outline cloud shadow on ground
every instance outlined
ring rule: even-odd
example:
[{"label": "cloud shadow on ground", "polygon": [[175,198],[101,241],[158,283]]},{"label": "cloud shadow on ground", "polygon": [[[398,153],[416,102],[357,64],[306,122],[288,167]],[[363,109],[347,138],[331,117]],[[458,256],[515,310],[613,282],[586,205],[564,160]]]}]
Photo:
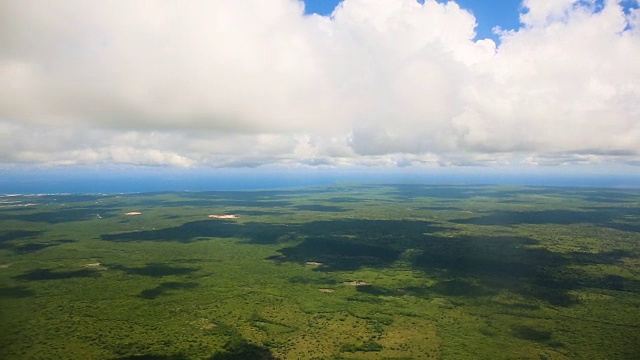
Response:
[{"label": "cloud shadow on ground", "polygon": [[173,290],[177,290],[192,289],[200,285],[194,282],[164,282],[153,288],[144,290],[139,293],[138,297],[149,300],[152,300],[169,293]]},{"label": "cloud shadow on ground", "polygon": [[22,281],[30,281],[53,280],[65,279],[78,278],[95,278],[100,277],[99,271],[87,269],[78,270],[70,271],[54,271],[50,269],[35,269],[13,277],[14,279]]}]

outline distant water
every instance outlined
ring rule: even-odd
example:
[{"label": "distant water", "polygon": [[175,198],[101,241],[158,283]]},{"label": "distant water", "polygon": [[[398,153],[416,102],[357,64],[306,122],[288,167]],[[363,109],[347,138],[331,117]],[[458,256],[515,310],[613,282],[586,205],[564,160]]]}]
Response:
[{"label": "distant water", "polygon": [[380,171],[368,170],[348,171],[326,170],[300,170],[286,171],[245,169],[239,170],[218,170],[198,171],[151,169],[77,170],[65,171],[57,169],[51,170],[5,171],[0,180],[0,194],[105,193],[128,193],[174,191],[215,191],[271,189],[326,185],[344,182],[385,183],[471,184],[566,186],[613,187],[640,187],[640,175],[554,174],[526,174],[483,171],[433,171]]}]

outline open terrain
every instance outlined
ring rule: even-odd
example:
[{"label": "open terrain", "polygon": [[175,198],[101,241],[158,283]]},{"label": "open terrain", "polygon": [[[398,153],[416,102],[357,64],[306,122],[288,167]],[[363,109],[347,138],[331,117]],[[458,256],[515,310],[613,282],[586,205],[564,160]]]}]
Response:
[{"label": "open terrain", "polygon": [[266,191],[188,192],[108,195],[78,195],[0,196],[0,358],[5,359],[400,359],[635,359],[640,353],[640,190],[624,189],[553,187],[341,184],[335,186]]}]

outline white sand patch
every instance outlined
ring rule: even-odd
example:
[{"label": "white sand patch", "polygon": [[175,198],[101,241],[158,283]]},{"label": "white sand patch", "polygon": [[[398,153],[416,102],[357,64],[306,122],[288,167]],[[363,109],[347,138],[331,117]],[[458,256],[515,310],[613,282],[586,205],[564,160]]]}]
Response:
[{"label": "white sand patch", "polygon": [[125,213],[125,215],[130,216],[135,216],[143,214],[140,212],[127,212],[129,213]]},{"label": "white sand patch", "polygon": [[336,290],[325,288],[324,288],[317,289],[321,292],[326,293],[331,293],[335,291]]},{"label": "white sand patch", "polygon": [[316,267],[324,265],[324,264],[319,262],[315,262],[309,261],[311,262],[305,262],[305,264],[303,265],[311,267]]},{"label": "white sand patch", "polygon": [[9,267],[11,265],[9,264],[0,264],[0,269],[4,269]]},{"label": "white sand patch", "polygon": [[347,282],[343,282],[344,285],[355,286],[367,286],[370,284],[362,281],[349,281]]},{"label": "white sand patch", "polygon": [[231,214],[227,214],[229,215],[208,215],[209,218],[218,219],[236,219],[238,218],[237,215]]},{"label": "white sand patch", "polygon": [[91,263],[83,264],[82,267],[94,269],[103,271],[108,269],[109,268],[103,265],[103,264],[99,262],[94,262],[96,263]]}]

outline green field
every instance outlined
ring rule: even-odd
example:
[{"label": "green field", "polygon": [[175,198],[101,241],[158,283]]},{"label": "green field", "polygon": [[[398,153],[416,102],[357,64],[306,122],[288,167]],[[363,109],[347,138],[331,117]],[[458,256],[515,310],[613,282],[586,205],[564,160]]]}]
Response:
[{"label": "green field", "polygon": [[[271,191],[221,192],[185,192],[115,195],[0,196],[0,359],[537,359],[638,359],[640,355],[640,190],[619,189],[534,187],[341,184],[332,186]],[[237,219],[212,219],[208,215],[237,214]]]}]

